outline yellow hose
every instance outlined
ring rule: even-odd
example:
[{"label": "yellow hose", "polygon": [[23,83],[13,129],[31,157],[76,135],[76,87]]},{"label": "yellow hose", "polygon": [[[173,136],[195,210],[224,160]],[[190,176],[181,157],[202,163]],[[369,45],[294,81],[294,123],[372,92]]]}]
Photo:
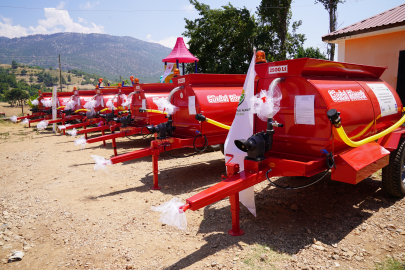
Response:
[{"label": "yellow hose", "polygon": [[67,106],[61,106],[56,109],[66,108],[65,107]]},{"label": "yellow hose", "polygon": [[380,114],[376,119],[376,120],[369,123],[362,131],[355,135],[349,138],[351,139],[352,139],[352,140],[357,138],[363,135],[368,129],[372,127],[372,126],[375,122],[377,120],[382,117],[381,116]]},{"label": "yellow hose", "polygon": [[385,130],[379,133],[369,137],[360,141],[355,141],[357,142],[352,141],[346,134],[342,126],[338,128],[334,127],[342,141],[346,143],[348,145],[352,147],[357,147],[362,145],[376,140],[392,132],[399,127],[405,122],[405,114],[401,119],[392,126]]},{"label": "yellow hose", "polygon": [[105,108],[105,109],[100,110],[100,112],[105,112],[103,111],[109,110],[109,108]]},{"label": "yellow hose", "polygon": [[75,113],[83,111],[89,112],[91,110],[83,109],[79,109],[75,111]]},{"label": "yellow hose", "polygon": [[[355,135],[349,138],[352,140],[357,138],[363,135],[368,129],[372,127],[372,126],[377,120],[381,118],[381,115],[379,115],[375,120],[375,121],[370,122],[362,131]],[[402,112],[405,112],[405,107],[403,107]],[[398,112],[402,111],[399,108],[398,107]]]},{"label": "yellow hose", "polygon": [[230,130],[230,126],[223,124],[214,120],[210,119],[206,117],[206,121],[209,123],[217,126],[227,130]]},{"label": "yellow hose", "polygon": [[147,109],[144,111],[148,112],[157,113],[163,114],[167,114],[167,112],[163,112],[158,110],[151,109]]}]

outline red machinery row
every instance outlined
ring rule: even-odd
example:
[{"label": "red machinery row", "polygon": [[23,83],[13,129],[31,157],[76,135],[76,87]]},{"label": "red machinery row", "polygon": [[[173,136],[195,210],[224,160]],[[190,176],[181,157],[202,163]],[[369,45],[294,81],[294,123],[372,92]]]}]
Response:
[{"label": "red machinery row", "polygon": [[[309,177],[324,172],[322,178],[330,170],[332,180],[355,184],[383,168],[383,186],[386,192],[392,196],[403,197],[405,193],[405,185],[403,169],[405,165],[404,117],[402,117],[402,103],[394,89],[380,78],[386,68],[304,58],[270,63],[260,63],[256,65],[255,94],[259,94],[262,89],[278,88],[282,94],[279,114],[264,121],[255,116],[252,137],[235,140],[236,147],[241,151],[246,152],[243,171],[239,171],[240,164],[230,162],[226,163],[228,178],[210,188],[187,199],[185,205],[181,207],[180,212],[190,209],[194,211],[225,198],[230,197],[232,216],[232,228],[229,234],[240,235],[244,233],[239,227],[239,192],[256,184],[266,180],[277,186],[269,178],[277,176],[302,176]],[[159,135],[151,143],[151,147],[111,158],[110,162],[113,164],[152,155],[153,159],[154,189],[158,189],[157,174],[157,158],[161,152],[183,147],[193,147],[224,143],[238,103],[244,76],[235,75],[190,74],[173,79],[175,89],[170,95],[167,100],[179,108],[164,125],[148,126],[148,130]],[[205,121],[213,118],[217,127]],[[291,190],[295,187],[284,187]]]},{"label": "red machinery row", "polygon": [[[405,147],[402,111],[402,103],[394,89],[380,78],[385,68],[304,58],[270,63],[258,62],[255,68],[257,75],[254,85],[255,95],[263,91],[272,91],[277,88],[281,92],[280,111],[273,117],[269,117],[264,121],[255,115],[252,136],[232,141],[240,151],[246,152],[242,172],[239,164],[230,161],[226,163],[228,178],[206,190],[187,199],[186,204],[179,209],[181,213],[189,209],[194,211],[225,198],[230,197],[232,216],[231,235],[240,235],[244,233],[239,227],[239,192],[266,180],[277,186],[270,179],[275,176],[313,176],[319,173],[331,171],[331,180],[355,184],[377,171],[383,168],[383,187],[390,195],[401,197],[405,195],[405,174],[402,169],[405,165]],[[130,87],[122,87],[58,94],[60,119],[47,121],[51,123],[56,122],[80,121],[82,123],[64,127],[68,129],[83,127],[77,134],[100,131],[103,135],[86,141],[90,143],[112,140],[115,155],[108,163],[113,164],[152,155],[153,177],[153,189],[158,189],[158,159],[160,153],[180,148],[194,148],[197,154],[211,145],[224,144],[238,107],[243,100],[243,86],[246,75],[189,74],[172,78],[173,83],[157,84],[134,84]],[[155,134],[150,147],[121,155],[117,155],[115,138],[139,134]],[[112,134],[104,135],[104,130],[111,130]],[[40,109],[36,117],[44,117]],[[92,128],[85,128],[96,124],[100,126]],[[49,98],[43,94],[41,98]]]}]

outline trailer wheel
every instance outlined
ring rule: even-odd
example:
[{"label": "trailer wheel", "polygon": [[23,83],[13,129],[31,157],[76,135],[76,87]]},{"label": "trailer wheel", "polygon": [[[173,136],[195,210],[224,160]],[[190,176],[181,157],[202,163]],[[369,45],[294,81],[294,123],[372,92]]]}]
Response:
[{"label": "trailer wheel", "polygon": [[391,152],[390,157],[389,164],[382,169],[382,181],[383,189],[388,195],[396,197],[405,197],[405,140],[401,140],[398,147],[395,151]]},{"label": "trailer wheel", "polygon": [[224,156],[224,144],[220,144],[220,150]]}]

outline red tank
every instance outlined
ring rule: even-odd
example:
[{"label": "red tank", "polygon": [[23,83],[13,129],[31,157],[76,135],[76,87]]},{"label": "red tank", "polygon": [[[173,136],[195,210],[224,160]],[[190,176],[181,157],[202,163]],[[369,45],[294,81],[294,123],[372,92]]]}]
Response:
[{"label": "red tank", "polygon": [[[262,90],[268,90],[271,83],[274,79],[283,77],[285,81],[277,85],[282,93],[282,99],[280,105],[280,110],[274,117],[276,121],[285,125],[276,129],[271,150],[265,155],[272,156],[274,152],[286,153],[311,157],[315,158],[323,156],[322,149],[332,150],[332,126],[326,114],[329,109],[335,109],[341,113],[342,124],[349,137],[356,135],[366,126],[377,119],[376,124],[356,140],[372,135],[393,124],[401,118],[402,104],[395,90],[379,78],[386,68],[328,61],[308,58],[297,59],[256,65],[256,71],[259,78],[255,92],[258,93]],[[310,111],[300,111],[299,98],[306,98],[303,96],[313,96],[313,113],[307,116],[301,115]],[[266,123],[255,116],[255,132],[266,130]],[[386,109],[383,103],[384,98],[394,104],[390,111],[385,111],[381,117],[381,108]],[[347,149],[347,145],[342,142],[335,140],[335,151]],[[305,124],[306,120],[310,121]]]},{"label": "red tank", "polygon": [[134,86],[134,94],[132,95],[131,106],[131,112],[134,119],[134,124],[139,127],[139,126],[150,125],[154,125],[162,123],[166,121],[165,115],[159,113],[149,112],[140,112],[139,110],[140,108],[157,110],[158,109],[157,105],[153,101],[154,99],[161,98],[166,98],[170,92],[175,86],[171,83],[155,83],[153,84],[140,84]]},{"label": "red tank", "polygon": [[202,114],[207,117],[226,125],[231,125],[234,118],[240,95],[245,78],[245,75],[231,75],[209,74],[190,74],[172,79],[174,86],[181,88],[174,93],[171,99],[171,103],[180,109],[173,116],[173,124],[176,128],[172,136],[188,136],[195,137],[198,131],[207,136],[227,135],[228,131],[222,128],[204,122],[200,122],[195,119],[196,114]]}]

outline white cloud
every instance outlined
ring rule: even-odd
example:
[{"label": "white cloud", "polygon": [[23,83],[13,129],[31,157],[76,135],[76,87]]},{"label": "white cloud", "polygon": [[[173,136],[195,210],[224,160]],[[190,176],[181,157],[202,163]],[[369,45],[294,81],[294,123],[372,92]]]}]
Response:
[{"label": "white cloud", "polygon": [[191,4],[189,5],[183,6],[183,7],[182,9],[187,12],[190,13],[194,12],[196,11],[194,7],[195,6]]},{"label": "white cloud", "polygon": [[[83,26],[79,23],[88,23],[85,19],[79,17],[78,22],[74,22],[70,16],[67,10],[59,10],[55,8],[44,8],[45,19],[38,20],[38,24],[36,27],[32,26],[26,28],[19,25],[12,25],[12,19],[1,17],[4,23],[0,22],[0,36],[5,36],[11,38],[37,34],[50,34],[60,32],[92,33],[104,33],[104,26],[93,24],[92,22],[90,27]],[[65,3],[63,1],[59,4],[58,8],[62,7],[63,9]]]},{"label": "white cloud", "polygon": [[2,17],[2,19],[4,22],[5,23],[0,22],[0,36],[4,36],[10,38],[12,38],[18,36],[26,36],[27,34],[27,29],[19,25],[12,25],[12,21],[10,18],[6,18]]},{"label": "white cloud", "polygon": [[64,9],[64,7],[66,3],[62,1],[61,1],[57,7],[55,8],[58,9]]},{"label": "white cloud", "polygon": [[[166,37],[160,40],[156,41],[151,38],[152,37],[149,33],[147,36],[147,41],[150,42],[157,43],[169,48],[173,49],[176,43],[177,39],[177,37],[176,36]],[[183,37],[183,39],[185,43],[187,48],[189,48],[188,44],[189,38]]]},{"label": "white cloud", "polygon": [[97,2],[94,2],[92,5],[91,2],[86,2],[88,3],[82,4],[80,6],[80,8],[86,9],[93,8],[97,5],[101,3],[99,1],[95,1]]},{"label": "white cloud", "polygon": [[87,20],[84,19],[80,17],[78,17],[78,22],[81,23],[87,23]]}]

